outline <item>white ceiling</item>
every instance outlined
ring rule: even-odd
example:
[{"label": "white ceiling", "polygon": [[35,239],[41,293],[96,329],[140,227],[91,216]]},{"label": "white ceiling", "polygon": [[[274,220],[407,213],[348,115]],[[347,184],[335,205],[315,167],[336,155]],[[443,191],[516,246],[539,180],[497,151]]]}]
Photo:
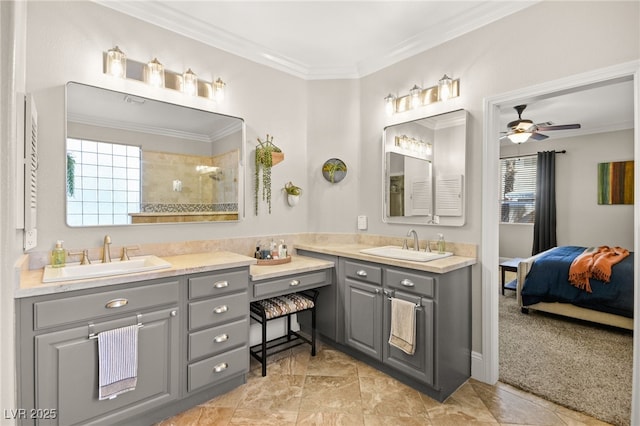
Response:
[{"label": "white ceiling", "polygon": [[[231,53],[305,79],[359,78],[535,4],[539,1],[432,1],[261,1],[93,0],[103,5]],[[608,86],[523,101],[528,105],[522,116],[536,123],[551,121],[555,124],[582,124],[581,130],[542,132],[552,138],[633,128],[633,82],[629,81]],[[505,130],[507,123],[518,118],[512,104],[502,107],[501,121]]]},{"label": "white ceiling", "polygon": [[237,55],[278,69],[305,79],[359,78],[535,4],[539,1],[450,1],[192,1],[162,0],[142,1],[120,0],[94,0],[105,6]]}]

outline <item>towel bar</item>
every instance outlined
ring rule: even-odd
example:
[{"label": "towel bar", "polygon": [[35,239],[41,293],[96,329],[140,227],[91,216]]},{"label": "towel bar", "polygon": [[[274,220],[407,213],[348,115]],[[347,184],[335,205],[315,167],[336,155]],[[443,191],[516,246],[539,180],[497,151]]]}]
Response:
[{"label": "towel bar", "polygon": [[[88,327],[89,334],[88,337],[90,339],[97,339],[99,333],[95,333],[94,330],[94,324],[89,322]],[[144,327],[144,324],[142,322],[142,314],[137,314],[136,316],[138,329]],[[177,314],[177,311],[174,310],[170,312],[170,316],[174,318]]]},{"label": "towel bar", "polygon": [[[414,304],[414,309],[418,310],[422,310],[422,306],[419,304]],[[394,298],[390,297],[388,297],[386,298],[390,301]]]}]

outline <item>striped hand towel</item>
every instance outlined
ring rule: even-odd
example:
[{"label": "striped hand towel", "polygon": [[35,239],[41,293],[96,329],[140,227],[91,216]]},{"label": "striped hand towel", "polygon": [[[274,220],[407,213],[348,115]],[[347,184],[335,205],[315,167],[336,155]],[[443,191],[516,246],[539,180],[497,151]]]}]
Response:
[{"label": "striped hand towel", "polygon": [[129,326],[102,332],[98,334],[99,370],[99,400],[112,399],[121,394],[135,389],[137,381],[138,347],[138,325]]}]

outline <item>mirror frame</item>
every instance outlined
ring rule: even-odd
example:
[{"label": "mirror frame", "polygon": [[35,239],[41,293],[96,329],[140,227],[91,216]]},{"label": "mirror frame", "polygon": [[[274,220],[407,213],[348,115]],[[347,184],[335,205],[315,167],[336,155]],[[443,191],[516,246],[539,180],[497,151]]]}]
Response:
[{"label": "mirror frame", "polygon": [[[193,224],[231,223],[236,223],[241,221],[245,218],[246,204],[245,206],[246,190],[246,124],[243,118],[220,113],[200,108],[164,100],[156,99],[147,95],[141,95],[134,93],[128,93],[124,91],[82,83],[74,81],[70,81],[65,84],[64,125],[64,136],[65,140],[64,153],[67,154],[68,126],[69,101],[68,88],[70,84],[82,86],[93,89],[103,90],[119,94],[123,96],[129,96],[157,103],[194,111],[239,120],[240,127],[239,131],[241,134],[238,142],[237,191],[237,219],[213,220],[173,221],[166,221],[146,223],[110,224],[82,225],[70,225],[68,221],[68,208],[67,201],[68,197],[66,180],[67,174],[65,173],[64,195],[65,211],[64,215],[66,226],[74,228],[109,227],[119,226],[160,225]],[[66,164],[66,154],[65,156],[65,166]]]},{"label": "mirror frame", "polygon": [[[468,136],[468,112],[464,109],[458,109],[431,116],[422,116],[411,120],[390,124],[384,127],[382,138],[382,219],[384,223],[400,224],[443,226],[464,226],[466,219],[466,192],[467,158],[466,147]],[[390,216],[390,171],[387,166],[388,162],[387,157],[392,151],[387,148],[393,143],[388,139],[387,132],[391,128],[425,120],[430,124],[430,128],[441,128],[452,127],[451,122],[464,127],[463,132],[464,136],[463,151],[462,155],[455,156],[463,159],[464,165],[454,172],[456,176],[460,175],[461,181],[461,216],[440,216],[436,222],[433,218],[434,215],[414,216]],[[435,214],[437,196],[436,189],[436,177],[444,175],[438,166],[438,140],[432,140],[432,206]]]}]

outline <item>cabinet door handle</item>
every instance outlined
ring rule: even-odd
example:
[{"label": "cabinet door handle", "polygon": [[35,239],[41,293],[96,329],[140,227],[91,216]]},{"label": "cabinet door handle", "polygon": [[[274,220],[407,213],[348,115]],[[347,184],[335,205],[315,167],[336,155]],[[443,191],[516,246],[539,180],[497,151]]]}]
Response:
[{"label": "cabinet door handle", "polygon": [[219,281],[215,283],[214,284],[214,288],[219,289],[224,288],[229,286],[229,285],[228,281],[224,280],[225,281]]},{"label": "cabinet door handle", "polygon": [[118,308],[124,306],[128,304],[128,300],[124,298],[116,298],[118,299],[113,299],[109,301],[104,306],[108,309]]},{"label": "cabinet door handle", "polygon": [[380,289],[376,288],[375,290],[375,294],[380,294]]},{"label": "cabinet door handle", "polygon": [[400,284],[406,287],[414,287],[415,285],[411,280],[407,279],[402,279],[404,280],[401,280]]},{"label": "cabinet door handle", "polygon": [[221,343],[226,341],[229,339],[229,335],[225,333],[214,337],[213,341],[216,343]]},{"label": "cabinet door handle", "polygon": [[300,283],[300,281],[296,279],[295,279],[291,281],[289,285],[292,286],[298,286]]},{"label": "cabinet door handle", "polygon": [[364,270],[359,270],[355,273],[360,277],[367,277],[367,272]]},{"label": "cabinet door handle", "polygon": [[219,314],[224,313],[228,311],[228,307],[227,305],[223,305],[215,308],[213,310],[214,313]]},{"label": "cabinet door handle", "polygon": [[214,373],[219,373],[223,371],[228,368],[228,364],[225,362],[218,364],[212,368]]}]

